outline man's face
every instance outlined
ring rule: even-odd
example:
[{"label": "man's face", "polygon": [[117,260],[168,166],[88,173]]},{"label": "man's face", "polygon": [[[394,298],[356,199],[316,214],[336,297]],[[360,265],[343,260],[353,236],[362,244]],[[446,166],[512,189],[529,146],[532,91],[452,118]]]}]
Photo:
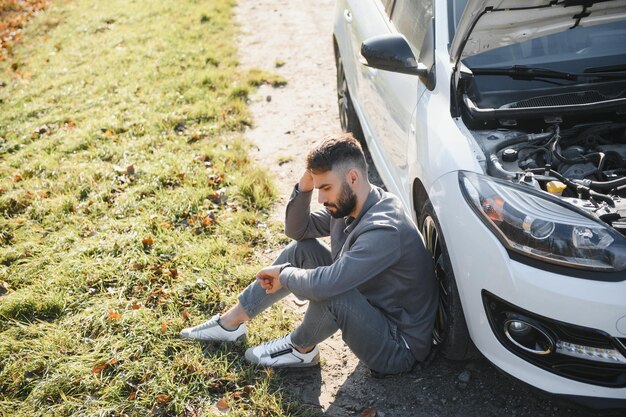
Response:
[{"label": "man's face", "polygon": [[342,218],[353,212],[357,203],[357,199],[356,195],[348,183],[345,173],[339,173],[334,170],[319,174],[312,174],[314,185],[318,190],[318,201],[325,206],[333,218]]}]

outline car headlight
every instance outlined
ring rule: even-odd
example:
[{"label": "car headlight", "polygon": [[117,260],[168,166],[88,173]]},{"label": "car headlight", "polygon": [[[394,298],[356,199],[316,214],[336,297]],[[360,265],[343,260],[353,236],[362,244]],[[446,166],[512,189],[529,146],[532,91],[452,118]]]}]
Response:
[{"label": "car headlight", "polygon": [[590,215],[566,204],[555,197],[527,187],[469,172],[459,172],[459,179],[465,198],[484,223],[490,228],[504,245],[508,249],[529,257],[556,264],[578,268],[603,271],[620,271],[626,269],[626,237]]}]

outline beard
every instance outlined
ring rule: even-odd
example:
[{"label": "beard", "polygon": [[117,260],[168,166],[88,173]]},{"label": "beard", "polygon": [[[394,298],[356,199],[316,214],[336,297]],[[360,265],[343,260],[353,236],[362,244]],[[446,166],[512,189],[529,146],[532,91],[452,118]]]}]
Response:
[{"label": "beard", "polygon": [[[353,212],[356,206],[357,200],[356,194],[355,194],[346,181],[342,182],[341,192],[337,204],[331,203],[324,203],[324,205],[329,212],[333,218],[342,218],[348,216],[352,212]],[[335,208],[335,211],[331,211],[330,208],[331,207]]]}]

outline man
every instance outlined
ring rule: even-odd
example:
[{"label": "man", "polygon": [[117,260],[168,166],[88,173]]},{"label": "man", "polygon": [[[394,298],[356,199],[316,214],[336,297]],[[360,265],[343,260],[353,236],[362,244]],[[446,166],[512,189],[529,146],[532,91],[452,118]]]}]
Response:
[{"label": "man", "polygon": [[[271,367],[290,367],[311,366],[319,362],[318,344],[341,328],[343,339],[358,358],[375,373],[393,374],[407,371],[427,356],[431,346],[431,335],[437,304],[437,287],[431,259],[415,226],[405,213],[398,198],[369,183],[363,150],[351,135],[329,136],[307,154],[307,169],[294,189],[286,210],[285,234],[295,240],[283,250],[274,263],[258,272],[256,280],[239,295],[238,303],[221,316],[217,315],[204,324],[183,330],[180,337],[208,341],[233,341],[246,336],[246,322],[291,292],[299,298],[309,300],[308,308],[301,324],[289,335],[246,350],[245,356],[250,362]],[[314,188],[318,189],[319,199],[326,209],[310,213],[310,202]],[[316,239],[330,235],[330,250]]]}]

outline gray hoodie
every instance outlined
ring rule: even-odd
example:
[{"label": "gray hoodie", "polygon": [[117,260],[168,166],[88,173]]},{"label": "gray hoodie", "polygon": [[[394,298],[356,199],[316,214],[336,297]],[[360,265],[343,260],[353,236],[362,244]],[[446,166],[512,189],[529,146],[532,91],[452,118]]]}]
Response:
[{"label": "gray hoodie", "polygon": [[298,297],[314,301],[328,299],[355,288],[368,299],[371,304],[381,310],[389,320],[398,327],[416,359],[421,362],[429,352],[432,340],[432,331],[437,305],[437,285],[431,258],[415,225],[404,211],[398,198],[373,185],[360,214],[356,219],[350,217],[335,219],[325,210],[310,212],[311,192],[299,192],[296,185],[286,209],[285,232],[291,239],[300,240],[330,236],[333,264],[310,269],[287,267],[280,274],[280,283]]}]

